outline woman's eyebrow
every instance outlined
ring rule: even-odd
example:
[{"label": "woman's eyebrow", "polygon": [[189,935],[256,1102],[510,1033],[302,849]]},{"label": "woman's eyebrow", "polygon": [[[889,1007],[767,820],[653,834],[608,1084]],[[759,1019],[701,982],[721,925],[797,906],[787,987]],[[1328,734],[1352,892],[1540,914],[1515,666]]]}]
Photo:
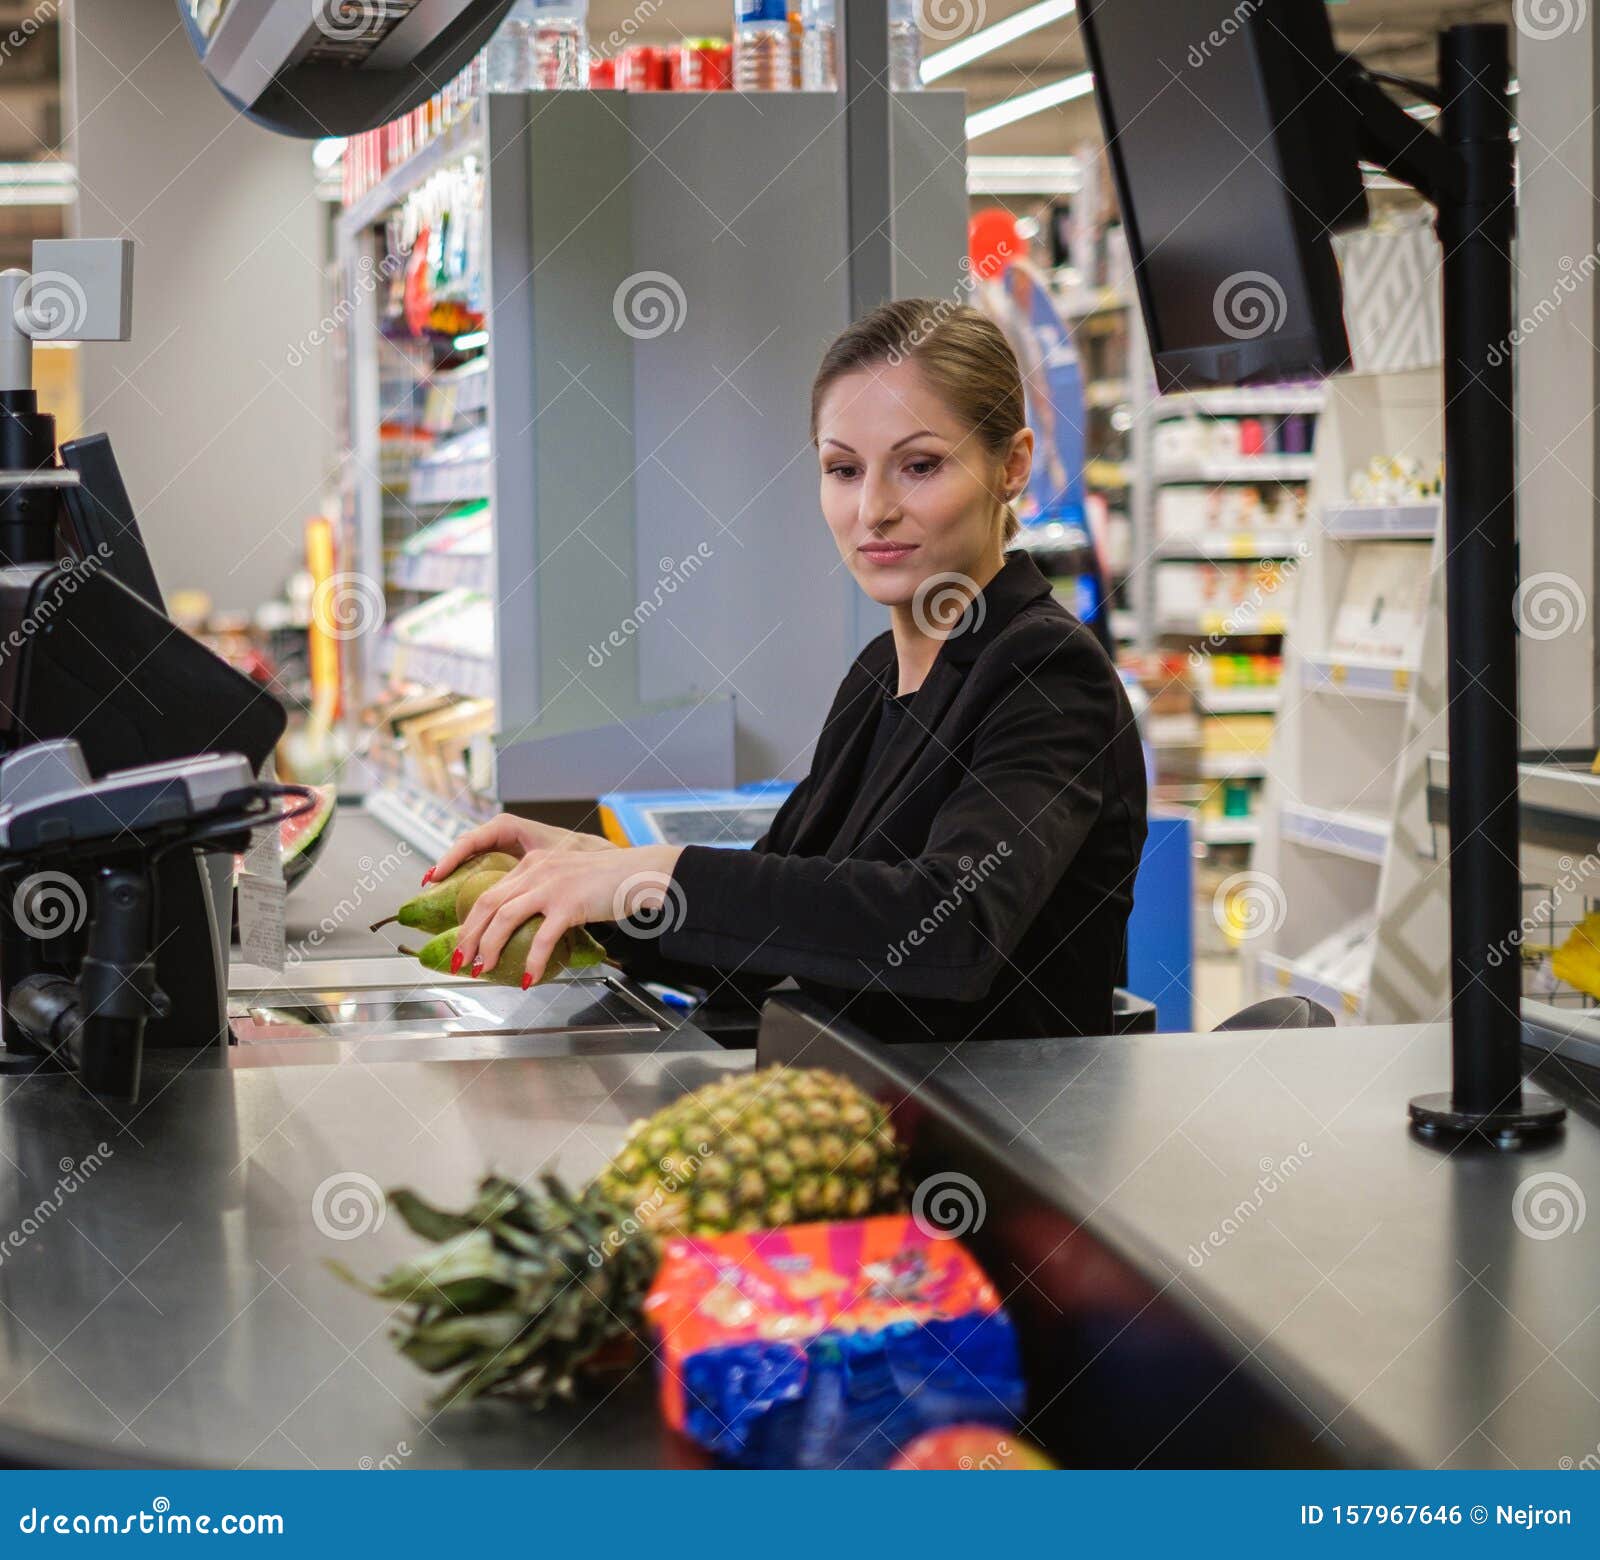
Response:
[{"label": "woman's eyebrow", "polygon": [[938,438],[940,436],[930,429],[922,429],[907,435],[892,445],[890,449],[897,449],[903,445],[924,437]]},{"label": "woman's eyebrow", "polygon": [[854,449],[838,439],[829,437],[823,440],[823,444],[832,444],[849,453],[857,453]]}]

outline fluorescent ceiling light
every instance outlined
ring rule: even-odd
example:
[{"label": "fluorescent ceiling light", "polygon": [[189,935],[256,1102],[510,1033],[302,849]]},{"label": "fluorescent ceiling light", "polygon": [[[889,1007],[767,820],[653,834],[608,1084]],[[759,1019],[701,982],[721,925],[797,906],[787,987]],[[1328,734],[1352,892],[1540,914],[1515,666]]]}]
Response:
[{"label": "fluorescent ceiling light", "polygon": [[1092,72],[1084,71],[1003,101],[968,116],[965,126],[969,141],[1037,113],[1088,94],[1094,89]]},{"label": "fluorescent ceiling light", "polygon": [[1074,194],[1082,188],[1080,159],[1070,155],[996,156],[972,155],[967,161],[968,193],[974,195]]},{"label": "fluorescent ceiling light", "polygon": [[1017,39],[1060,20],[1073,13],[1076,8],[1076,0],[1043,0],[926,57],[921,65],[921,78],[924,83],[932,82]]}]

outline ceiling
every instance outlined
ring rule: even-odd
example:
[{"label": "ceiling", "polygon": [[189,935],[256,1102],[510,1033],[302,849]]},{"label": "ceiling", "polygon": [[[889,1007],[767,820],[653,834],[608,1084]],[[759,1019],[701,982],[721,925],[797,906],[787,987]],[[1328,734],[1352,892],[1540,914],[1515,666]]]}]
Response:
[{"label": "ceiling", "polygon": [[[1438,0],[1331,0],[1329,11],[1339,47],[1357,53],[1367,64],[1396,73],[1430,78],[1434,75],[1435,35],[1441,26],[1464,21],[1512,21],[1512,0],[1485,0],[1481,3],[1442,3]],[[971,112],[1085,69],[1084,55],[1075,14],[1027,36],[940,80],[937,85],[966,91]],[[692,36],[729,35],[732,0],[666,0],[653,8],[636,0],[590,0],[590,38],[597,45],[629,21],[628,36],[639,42],[665,43]],[[1091,95],[1039,113],[974,140],[970,150],[984,155],[1044,155],[1065,153],[1100,131]],[[922,0],[928,14],[942,18],[973,16],[974,22],[960,37],[1027,8],[1034,0]]]}]

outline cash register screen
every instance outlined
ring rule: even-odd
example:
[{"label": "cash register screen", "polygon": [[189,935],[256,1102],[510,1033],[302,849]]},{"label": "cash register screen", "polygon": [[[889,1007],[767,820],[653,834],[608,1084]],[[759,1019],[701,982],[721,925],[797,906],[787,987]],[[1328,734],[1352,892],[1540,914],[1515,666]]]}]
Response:
[{"label": "cash register screen", "polygon": [[644,815],[663,843],[674,845],[700,844],[730,846],[753,846],[768,830],[778,810],[777,803],[732,807],[654,807],[645,809]]}]

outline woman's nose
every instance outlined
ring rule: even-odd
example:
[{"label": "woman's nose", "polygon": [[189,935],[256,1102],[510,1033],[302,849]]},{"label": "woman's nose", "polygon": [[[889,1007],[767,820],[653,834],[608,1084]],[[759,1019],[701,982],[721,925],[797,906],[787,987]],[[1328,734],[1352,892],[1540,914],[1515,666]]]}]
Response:
[{"label": "woman's nose", "polygon": [[862,483],[860,507],[861,518],[868,527],[877,527],[898,514],[899,493],[889,474],[869,468]]}]

